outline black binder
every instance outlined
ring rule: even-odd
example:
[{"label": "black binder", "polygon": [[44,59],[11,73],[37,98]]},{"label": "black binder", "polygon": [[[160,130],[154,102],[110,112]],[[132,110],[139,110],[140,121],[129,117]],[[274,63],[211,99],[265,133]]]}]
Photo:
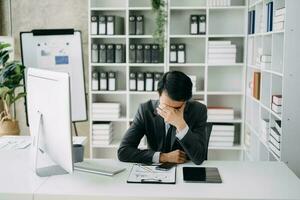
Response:
[{"label": "black binder", "polygon": [[154,80],[153,77],[153,73],[149,72],[148,71],[145,75],[145,90],[148,91],[153,91]]},{"label": "black binder", "polygon": [[185,63],[186,61],[186,49],[185,44],[179,44],[177,47],[177,62],[180,63]]},{"label": "black binder", "polygon": [[91,56],[91,62],[94,63],[98,63],[99,61],[99,45],[94,43],[93,45],[92,43]]},{"label": "black binder", "polygon": [[107,55],[106,50],[106,45],[104,44],[100,44],[99,47],[99,62],[102,63],[106,63],[106,59]]},{"label": "black binder", "polygon": [[106,62],[109,63],[115,63],[115,45],[113,44],[108,44],[107,47],[107,51],[106,49],[107,55]]},{"label": "black binder", "polygon": [[177,63],[178,59],[177,58],[177,45],[175,44],[171,44],[170,47],[170,57],[169,62],[172,63]]},{"label": "black binder", "polygon": [[136,35],[143,35],[144,33],[144,16],[140,15],[141,16],[137,16],[136,19]]},{"label": "black binder", "polygon": [[136,62],[139,63],[143,63],[144,61],[144,49],[143,51],[144,47],[143,49],[143,44],[139,44],[135,47],[137,48],[136,53]]},{"label": "black binder", "polygon": [[145,89],[145,84],[144,73],[142,72],[138,72],[137,75],[137,90],[140,91],[144,91]]},{"label": "black binder", "polygon": [[96,15],[92,15],[91,18],[91,28],[90,26],[91,30],[91,34],[96,35],[98,34],[98,23],[99,17]]},{"label": "black binder", "polygon": [[135,72],[131,72],[129,76],[129,87],[130,91],[136,91],[137,89],[137,74]]},{"label": "black binder", "polygon": [[198,20],[199,19],[197,15],[191,15],[190,18],[190,34],[195,35],[199,34],[198,33],[198,23],[199,25]]},{"label": "black binder", "polygon": [[135,44],[131,44],[130,46],[129,44],[129,62],[132,63],[136,63],[136,45]]},{"label": "black binder", "polygon": [[158,44],[152,44],[151,47],[151,62],[154,63],[159,63],[160,61],[160,49]]},{"label": "black binder", "polygon": [[107,73],[105,72],[101,72],[100,75],[100,90],[107,90],[108,88],[108,80]]},{"label": "black binder", "polygon": [[199,34],[206,34],[206,15],[199,15],[199,27],[198,25],[199,29]]},{"label": "black binder", "polygon": [[136,35],[136,16],[132,15],[130,16],[129,17],[129,34],[132,35]]},{"label": "black binder", "polygon": [[119,35],[124,34],[124,18],[119,16],[107,16],[107,25],[106,23],[107,29],[106,27],[107,31],[107,35]]},{"label": "black binder", "polygon": [[125,53],[124,49],[124,45],[122,44],[116,44],[115,47],[115,62],[118,63],[123,63],[125,62],[125,58],[124,58],[125,56],[124,51]]},{"label": "black binder", "polygon": [[92,90],[97,91],[99,90],[99,85],[100,87],[99,80],[99,72],[97,71],[93,71],[92,74]]},{"label": "black binder", "polygon": [[101,35],[105,35],[106,33],[106,16],[100,16],[99,19],[98,30],[98,34]]},{"label": "black binder", "polygon": [[116,73],[114,72],[108,72],[108,90],[111,91],[115,91],[116,89]]},{"label": "black binder", "polygon": [[151,63],[151,45],[149,44],[145,44],[144,47],[144,63]]}]

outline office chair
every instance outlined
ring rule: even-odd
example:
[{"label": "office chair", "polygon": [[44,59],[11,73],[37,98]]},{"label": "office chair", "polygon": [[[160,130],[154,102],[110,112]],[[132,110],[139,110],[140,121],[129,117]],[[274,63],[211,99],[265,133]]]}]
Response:
[{"label": "office chair", "polygon": [[206,153],[205,160],[207,160],[208,154],[208,150],[209,142],[212,130],[213,124],[211,123],[207,123],[206,126],[206,135],[207,139],[206,148]]}]

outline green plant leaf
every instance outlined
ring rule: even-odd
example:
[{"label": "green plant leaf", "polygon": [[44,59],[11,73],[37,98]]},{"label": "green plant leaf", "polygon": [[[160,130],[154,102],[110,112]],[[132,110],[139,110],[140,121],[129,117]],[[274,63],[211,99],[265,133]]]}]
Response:
[{"label": "green plant leaf", "polygon": [[12,103],[16,102],[17,100],[22,98],[26,96],[26,94],[27,93],[24,92],[20,93],[15,97],[14,98],[12,101]]}]

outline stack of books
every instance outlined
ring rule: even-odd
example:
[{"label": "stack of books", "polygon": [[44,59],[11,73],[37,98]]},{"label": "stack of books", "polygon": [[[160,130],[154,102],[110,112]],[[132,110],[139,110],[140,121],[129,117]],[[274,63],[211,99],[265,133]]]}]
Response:
[{"label": "stack of books", "polygon": [[92,145],[95,146],[107,145],[111,144],[113,138],[112,133],[112,123],[110,122],[106,123],[96,123],[92,125]]},{"label": "stack of books", "polygon": [[232,44],[231,45],[231,41],[209,41],[208,44],[208,60],[209,64],[232,64],[236,63],[236,51],[237,53],[236,45]]},{"label": "stack of books", "polygon": [[93,103],[92,106],[92,112],[93,120],[105,120],[107,121],[109,119],[116,119],[120,118],[120,103]]},{"label": "stack of books", "polygon": [[257,51],[256,64],[262,68],[263,69],[267,69],[271,67],[271,63],[272,57],[271,55],[265,54],[264,55],[263,50],[262,48],[258,48]]},{"label": "stack of books", "polygon": [[280,8],[275,11],[274,23],[273,25],[274,31],[282,31],[284,30],[285,14],[285,8]]},{"label": "stack of books", "polygon": [[209,146],[212,147],[232,147],[234,144],[234,132],[235,128],[233,124],[219,123],[214,123],[213,126],[210,139],[209,142]]},{"label": "stack of books", "polygon": [[281,135],[282,131],[281,126],[281,121],[277,120],[274,121],[275,126],[271,128],[269,140],[269,147],[274,154],[279,158],[280,158],[280,149]]},{"label": "stack of books", "polygon": [[270,131],[269,124],[269,119],[262,119],[260,120],[261,128],[261,139],[266,142],[267,140],[268,142],[268,136]]},{"label": "stack of books", "polygon": [[260,91],[261,73],[259,72],[254,72],[253,77],[252,92],[252,96],[258,100],[260,100]]},{"label": "stack of books", "polygon": [[272,103],[271,108],[275,113],[280,114],[281,114],[282,108],[282,95],[273,95],[272,98]]},{"label": "stack of books", "polygon": [[210,121],[217,120],[233,120],[234,118],[234,112],[233,108],[225,107],[208,107],[208,120],[212,120]]},{"label": "stack of books", "polygon": [[207,0],[208,6],[213,7],[227,6],[231,6],[231,0],[208,0],[208,2]]}]

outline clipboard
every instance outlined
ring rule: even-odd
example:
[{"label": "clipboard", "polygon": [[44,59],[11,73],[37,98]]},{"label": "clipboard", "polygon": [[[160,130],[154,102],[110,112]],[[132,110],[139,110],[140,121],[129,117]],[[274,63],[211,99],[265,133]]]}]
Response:
[{"label": "clipboard", "polygon": [[150,165],[134,164],[130,172],[129,176],[127,180],[127,183],[133,183],[152,184],[175,184],[176,182],[176,166],[167,171],[164,171],[156,169],[156,166]]}]

